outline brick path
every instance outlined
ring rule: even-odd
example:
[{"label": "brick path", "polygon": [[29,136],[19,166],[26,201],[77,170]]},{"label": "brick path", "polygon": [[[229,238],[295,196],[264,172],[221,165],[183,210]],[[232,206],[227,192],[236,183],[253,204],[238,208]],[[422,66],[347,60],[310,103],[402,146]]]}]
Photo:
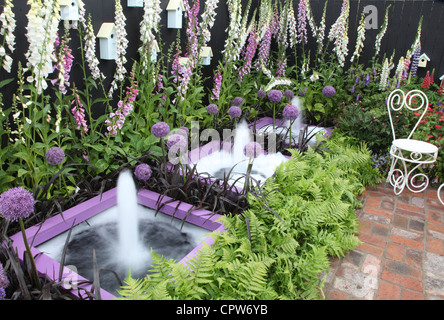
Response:
[{"label": "brick path", "polygon": [[359,238],[363,243],[342,258],[332,259],[332,267],[327,276],[324,292],[326,300],[444,300],[444,206],[438,201],[436,189],[430,188],[422,193],[413,193],[405,189],[401,195],[395,196],[390,185],[383,183],[374,188],[369,188],[361,197],[364,207],[356,212],[360,223]]}]

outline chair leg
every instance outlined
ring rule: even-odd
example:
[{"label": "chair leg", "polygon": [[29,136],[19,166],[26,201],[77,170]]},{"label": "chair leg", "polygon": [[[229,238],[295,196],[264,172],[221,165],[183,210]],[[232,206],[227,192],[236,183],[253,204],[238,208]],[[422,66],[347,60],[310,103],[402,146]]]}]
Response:
[{"label": "chair leg", "polygon": [[[406,165],[404,161],[398,158],[394,157],[392,157],[392,162],[387,179],[387,183],[388,182],[393,186],[395,195],[399,195],[404,189],[408,178],[407,174],[408,174]],[[396,166],[398,162],[398,160],[403,164],[404,170],[399,169],[395,169]]]},{"label": "chair leg", "polygon": [[443,184],[441,184],[437,191],[437,195],[439,200],[441,203],[442,204],[444,205],[444,203],[443,199],[442,199],[440,194],[441,190],[444,186],[444,182]]}]

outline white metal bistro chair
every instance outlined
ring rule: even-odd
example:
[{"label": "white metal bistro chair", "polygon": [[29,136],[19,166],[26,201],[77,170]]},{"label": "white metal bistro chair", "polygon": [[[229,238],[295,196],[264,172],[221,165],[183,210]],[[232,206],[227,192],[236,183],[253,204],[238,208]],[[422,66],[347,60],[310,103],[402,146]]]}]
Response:
[{"label": "white metal bistro chair", "polygon": [[441,197],[441,190],[444,186],[444,183],[440,185],[437,191],[437,195],[439,200],[441,203],[442,204],[444,205],[444,201]]},{"label": "white metal bistro chair", "polygon": [[[390,93],[387,103],[393,137],[390,153],[392,161],[387,180],[394,188],[394,193],[398,195],[407,187],[411,192],[418,193],[424,191],[427,187],[429,183],[429,178],[423,173],[419,172],[415,174],[414,173],[420,166],[432,164],[436,161],[438,153],[438,148],[430,143],[423,141],[412,139],[412,136],[427,111],[428,105],[428,99],[424,92],[420,90],[412,90],[406,93],[400,89],[396,89]],[[400,138],[396,137],[392,113],[400,111],[404,107],[412,112],[419,112],[420,115],[411,132],[407,137]]]}]

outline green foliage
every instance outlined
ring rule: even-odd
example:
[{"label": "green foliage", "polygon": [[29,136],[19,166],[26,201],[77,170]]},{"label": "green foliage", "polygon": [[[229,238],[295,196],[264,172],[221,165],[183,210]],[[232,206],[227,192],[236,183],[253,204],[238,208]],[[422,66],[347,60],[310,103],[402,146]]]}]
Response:
[{"label": "green foliage", "polygon": [[141,299],[219,299],[321,299],[324,280],[318,276],[329,269],[329,256],[343,256],[347,251],[356,247],[360,242],[356,235],[359,227],[355,211],[360,205],[356,197],[369,184],[378,183],[379,175],[372,167],[369,152],[364,144],[356,146],[347,138],[335,134],[332,139],[324,141],[318,152],[312,149],[303,154],[297,150],[290,150],[292,158],[277,169],[275,177],[268,179],[262,190],[264,197],[249,195],[250,208],[241,215],[225,215],[220,218],[227,232],[210,234],[216,241],[211,247],[205,243],[197,255],[188,261],[187,266],[153,255],[154,270],[141,281],[128,277],[126,285],[120,292],[125,300],[134,297]]}]

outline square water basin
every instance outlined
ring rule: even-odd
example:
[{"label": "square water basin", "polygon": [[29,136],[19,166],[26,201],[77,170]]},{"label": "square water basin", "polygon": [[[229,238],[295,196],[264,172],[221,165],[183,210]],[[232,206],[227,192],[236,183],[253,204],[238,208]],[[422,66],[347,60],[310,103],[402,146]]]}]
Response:
[{"label": "square water basin", "polygon": [[[67,210],[60,214],[50,218],[42,223],[26,229],[26,234],[39,273],[45,274],[50,278],[57,281],[59,276],[61,254],[69,231],[73,225],[69,246],[75,242],[76,236],[80,241],[83,233],[91,229],[102,225],[101,233],[108,232],[105,238],[108,244],[116,241],[117,235],[110,227],[115,219],[117,203],[117,187]],[[212,245],[214,240],[206,234],[215,231],[224,232],[224,225],[218,221],[221,216],[204,209],[195,210],[188,213],[192,206],[183,202],[178,206],[178,201],[167,202],[173,199],[165,196],[160,203],[165,204],[155,216],[159,194],[148,190],[144,189],[138,191],[137,198],[141,214],[146,216],[140,218],[140,230],[149,229],[156,237],[163,232],[162,225],[171,224],[174,240],[158,240],[164,243],[171,242],[174,247],[180,237],[186,242],[186,246],[176,252],[180,257],[168,257],[186,265],[188,259],[197,254],[204,243]],[[71,255],[67,254],[61,280],[65,288],[72,289],[73,293],[81,297],[86,298],[85,290],[91,291],[92,285],[77,267],[76,264],[81,262],[73,256],[70,266],[69,257]],[[26,250],[21,233],[19,232],[11,237],[14,248],[21,259]],[[101,274],[101,299],[108,300],[116,298],[117,293],[113,290],[103,288]],[[93,270],[92,257],[92,248],[90,248],[91,256],[90,265]],[[97,254],[98,269],[102,268],[99,259]],[[161,254],[153,247],[153,251],[157,254]],[[144,218],[150,221],[144,224]],[[84,247],[88,248],[88,239]],[[149,268],[147,264],[145,272]],[[131,276],[136,277],[133,272]],[[80,242],[82,247],[84,242]],[[76,282],[86,282],[81,284]],[[112,277],[112,273],[108,272]]]}]

